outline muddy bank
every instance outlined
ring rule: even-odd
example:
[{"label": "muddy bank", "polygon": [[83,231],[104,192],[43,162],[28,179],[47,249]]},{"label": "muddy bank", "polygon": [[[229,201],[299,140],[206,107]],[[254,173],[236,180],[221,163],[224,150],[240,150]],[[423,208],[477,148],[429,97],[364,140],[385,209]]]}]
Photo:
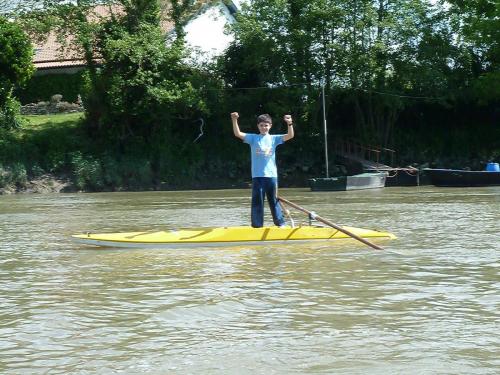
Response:
[{"label": "muddy bank", "polygon": [[0,194],[30,193],[55,193],[76,191],[70,180],[50,175],[44,175],[37,178],[27,181],[23,186],[15,185],[8,185],[0,188]]},{"label": "muddy bank", "polygon": [[[130,191],[169,191],[192,190],[236,189],[246,189],[251,188],[251,179],[246,180],[224,179],[201,181],[195,181],[188,183],[180,183],[176,184],[170,183],[160,183],[150,186],[136,187],[132,188],[128,187],[121,187],[105,188],[101,190],[82,190],[77,187],[70,178],[63,177],[47,174],[30,180],[22,185],[11,184],[0,188],[0,195],[5,194],[28,194],[63,193],[86,192],[107,192]],[[280,187],[308,187],[308,176],[303,176],[292,178],[291,176],[283,177],[280,182]]]}]

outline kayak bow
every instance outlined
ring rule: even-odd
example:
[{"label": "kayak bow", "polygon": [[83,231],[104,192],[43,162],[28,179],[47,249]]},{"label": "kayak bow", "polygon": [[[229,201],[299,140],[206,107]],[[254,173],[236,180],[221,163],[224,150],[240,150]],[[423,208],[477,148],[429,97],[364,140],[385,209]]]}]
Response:
[{"label": "kayak bow", "polygon": [[[85,234],[73,235],[72,239],[76,242],[90,245],[112,247],[139,248],[166,248],[219,246],[258,245],[281,243],[288,243],[348,239],[350,236],[334,228],[315,226],[281,227],[272,227],[254,228],[245,226],[237,227],[216,227],[194,228],[166,231],[95,234]],[[395,239],[396,237],[391,233],[352,227],[342,227],[362,238],[376,238]]]}]

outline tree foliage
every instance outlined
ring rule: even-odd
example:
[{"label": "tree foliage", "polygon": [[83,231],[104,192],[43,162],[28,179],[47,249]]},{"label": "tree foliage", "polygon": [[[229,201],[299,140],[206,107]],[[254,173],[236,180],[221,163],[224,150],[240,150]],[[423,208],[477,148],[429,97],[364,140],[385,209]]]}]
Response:
[{"label": "tree foliage", "polygon": [[[229,127],[217,126],[207,131],[201,142],[194,144],[193,120],[202,115],[209,123],[228,124],[228,112],[236,110],[242,112],[242,125],[246,130],[255,127],[251,117],[266,111],[276,116],[290,111],[297,120],[297,139],[279,154],[291,165],[317,165],[323,162],[320,151],[322,126],[321,87],[325,87],[330,138],[353,137],[362,142],[404,150],[408,162],[433,159],[444,152],[458,158],[463,152],[478,158],[498,154],[499,128],[499,5],[494,0],[351,0],[255,0],[239,14],[231,30],[235,40],[215,66],[186,66],[183,26],[202,5],[215,1],[165,0],[77,0],[31,0],[31,11],[19,11],[19,22],[38,31],[56,30],[64,43],[76,48],[87,63],[85,102],[87,130],[94,142],[111,141],[99,149],[119,149],[115,155],[107,154],[98,168],[97,158],[83,154],[73,159],[84,177],[98,174],[125,162],[125,155],[136,156],[116,182],[144,163],[144,178],[167,179],[171,176],[191,178],[218,165],[219,170],[236,172],[241,159]],[[167,19],[175,24],[173,31],[165,36],[158,26]],[[107,14],[96,12],[96,6]],[[272,129],[280,132],[279,124]]]},{"label": "tree foliage", "polygon": [[[308,91],[306,98],[316,99],[319,86],[324,84],[328,93],[333,87],[358,90],[384,87],[387,83],[387,76],[391,46],[386,42],[395,36],[388,31],[394,18],[383,16],[388,9],[376,9],[373,2],[357,0],[352,2],[346,2],[334,0],[317,0],[313,1],[297,0],[276,0],[272,1],[256,0],[248,10],[240,16],[234,28],[235,42],[228,52],[224,69],[230,83],[237,86],[244,85],[264,85],[304,84]],[[364,114],[360,111],[359,124],[365,125]],[[317,123],[316,116],[309,116],[309,121]],[[311,113],[318,112],[318,105],[310,109]],[[310,103],[305,102],[303,107],[310,108]]]},{"label": "tree foliage", "polygon": [[159,26],[159,8],[157,2],[136,2],[126,3],[124,16],[100,23],[96,36],[95,49],[102,60],[100,69],[91,80],[92,85],[88,98],[94,102],[93,108],[102,107],[98,113],[93,113],[95,125],[115,127],[122,139],[128,135],[138,135],[151,136],[160,125],[171,123],[175,117],[183,115],[188,116],[191,112],[203,109],[203,104],[189,81],[190,71],[182,64],[183,52],[182,45],[174,44],[166,46],[165,39]]},{"label": "tree foliage", "polygon": [[[183,43],[174,38],[167,43],[165,36],[160,27],[161,18],[170,15],[167,11],[162,12],[159,1],[141,0],[100,1],[82,0],[72,3],[62,0],[43,1],[43,14],[52,31],[63,37],[60,41],[81,54],[88,66],[84,99],[87,112],[87,121],[90,131],[96,134],[103,132],[123,142],[136,136],[149,138],[166,126],[171,125],[175,118],[205,110],[204,105],[198,93],[193,88],[189,80],[192,73],[182,62],[185,55]],[[172,9],[176,10],[175,15],[181,23],[183,13],[190,11],[187,2],[174,2]],[[39,29],[40,12],[30,12],[25,17],[27,26],[35,26],[35,31]]]},{"label": "tree foliage", "polygon": [[34,70],[32,60],[33,50],[30,42],[27,36],[17,24],[6,19],[0,16],[0,127],[8,128],[15,127],[18,123],[16,117],[18,114],[19,106],[12,95],[14,88],[21,86],[26,83],[31,76]]},{"label": "tree foliage", "polygon": [[457,0],[450,0],[451,6],[449,10],[450,18],[454,19],[453,26],[453,31],[460,36],[460,43],[468,51],[472,69],[472,78],[470,84],[472,88],[475,99],[482,103],[500,100],[500,2],[492,0],[473,0],[469,1]]},{"label": "tree foliage", "polygon": [[[302,107],[306,109],[305,117],[314,124],[320,122],[310,114],[318,112],[318,105],[312,106],[310,101],[317,102],[318,87],[324,84],[330,97],[340,94],[353,109],[354,131],[366,138],[385,145],[390,144],[396,121],[405,108],[412,105],[412,98],[417,98],[452,103],[468,89],[467,82],[478,79],[476,87],[484,80],[491,90],[496,81],[498,46],[498,7],[493,1],[479,0],[470,2],[454,1],[457,5],[451,10],[441,2],[434,4],[426,0],[355,0],[351,1],[331,0],[254,0],[249,8],[241,14],[233,28],[235,41],[225,56],[222,66],[223,75],[232,87],[305,84],[307,95],[302,91],[297,93],[304,101]],[[481,74],[477,74],[475,60],[479,62]],[[452,19],[451,14],[459,15]]]}]

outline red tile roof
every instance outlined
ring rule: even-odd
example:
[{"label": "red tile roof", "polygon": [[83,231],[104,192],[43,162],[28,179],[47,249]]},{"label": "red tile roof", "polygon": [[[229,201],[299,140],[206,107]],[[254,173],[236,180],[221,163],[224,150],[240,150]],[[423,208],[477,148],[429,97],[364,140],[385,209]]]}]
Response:
[{"label": "red tile roof", "polygon": [[[86,66],[86,61],[83,57],[83,52],[77,50],[71,43],[72,35],[68,36],[66,42],[67,45],[65,49],[57,39],[56,34],[51,33],[45,41],[41,43],[34,43],[34,54],[33,63],[37,69],[48,69],[72,67],[82,67]],[[95,7],[92,12],[88,15],[88,20],[97,22],[101,19],[115,15],[123,14],[122,8],[116,6],[105,6],[101,5]],[[163,17],[160,26],[165,33],[170,32],[174,26],[172,22]]]},{"label": "red tile roof", "polygon": [[34,48],[35,52],[33,62],[37,69],[60,68],[64,67],[81,66],[86,66],[86,61],[82,58],[82,54],[80,53],[72,47],[62,50],[62,46],[56,39],[56,35],[52,33],[48,37],[46,41],[40,44],[35,44]]}]

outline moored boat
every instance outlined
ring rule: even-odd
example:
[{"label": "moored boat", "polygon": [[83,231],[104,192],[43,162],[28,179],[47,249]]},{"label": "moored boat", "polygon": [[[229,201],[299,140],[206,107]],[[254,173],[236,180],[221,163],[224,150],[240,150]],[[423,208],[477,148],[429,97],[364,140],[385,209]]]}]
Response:
[{"label": "moored boat", "polygon": [[[142,232],[93,234],[89,233],[85,234],[73,235],[72,239],[76,242],[90,245],[110,247],[139,248],[168,248],[224,246],[253,245],[261,245],[279,243],[295,243],[309,241],[342,240],[352,238],[336,228],[317,226],[280,227],[272,227],[254,228],[246,226],[220,227],[190,228],[177,230],[150,232],[146,231]],[[392,239],[396,238],[392,233],[351,227],[344,227],[344,229],[364,239],[371,238]]]},{"label": "moored boat", "polygon": [[309,180],[311,191],[340,191],[357,190],[381,188],[385,186],[387,174],[386,172],[369,172],[350,176],[346,176],[323,178],[313,178]]},{"label": "moored boat", "polygon": [[454,169],[432,169],[428,168],[423,170],[430,182],[432,184],[436,186],[449,187],[469,187],[492,186],[500,186],[500,171],[489,170],[483,171],[456,170]]}]

